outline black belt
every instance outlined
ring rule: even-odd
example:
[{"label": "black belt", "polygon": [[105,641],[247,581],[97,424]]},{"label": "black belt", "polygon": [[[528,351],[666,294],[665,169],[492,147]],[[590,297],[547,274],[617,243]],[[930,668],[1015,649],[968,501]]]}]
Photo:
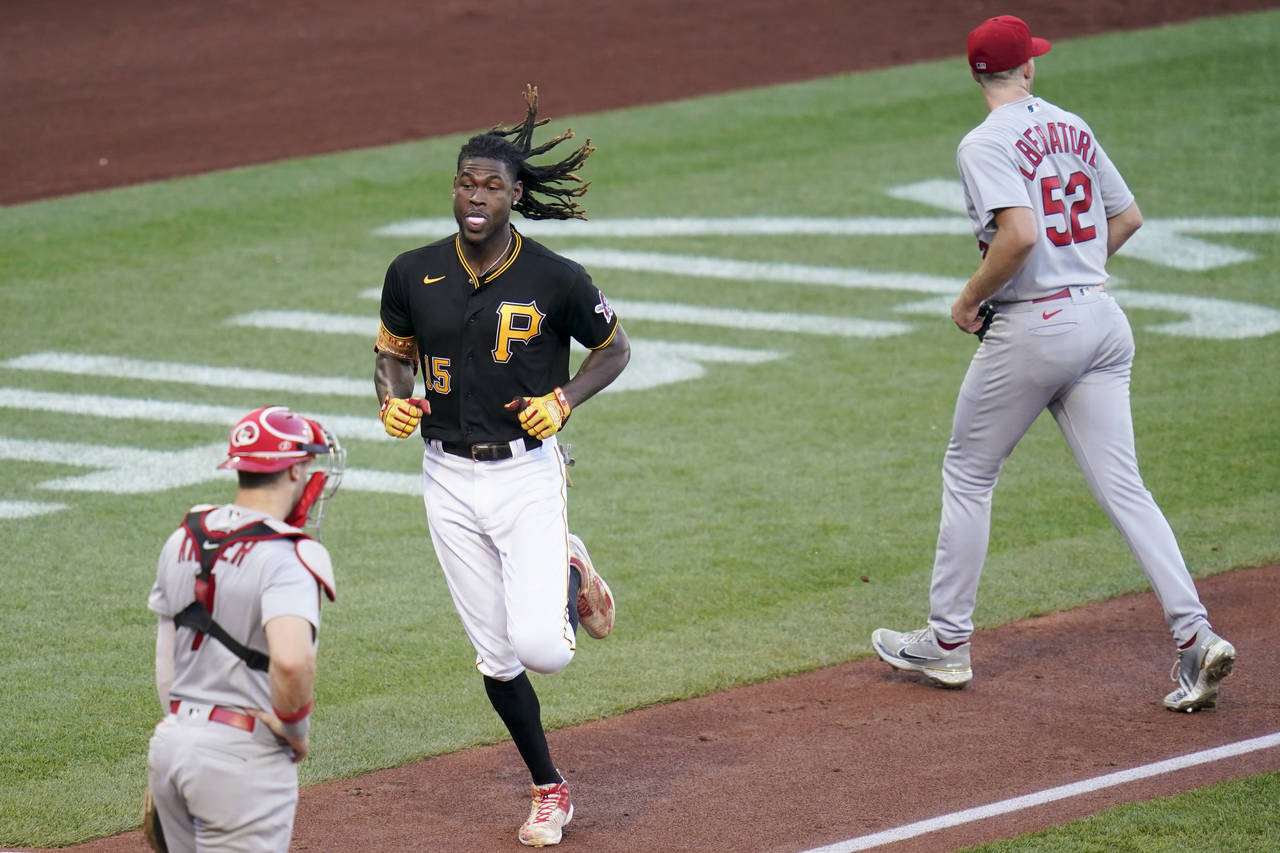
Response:
[{"label": "black belt", "polygon": [[[440,446],[443,452],[477,461],[496,461],[510,458],[514,455],[510,442],[496,442],[469,444],[465,443],[441,441]],[[522,440],[527,451],[535,449],[543,444],[540,440],[527,436],[523,436]]]}]

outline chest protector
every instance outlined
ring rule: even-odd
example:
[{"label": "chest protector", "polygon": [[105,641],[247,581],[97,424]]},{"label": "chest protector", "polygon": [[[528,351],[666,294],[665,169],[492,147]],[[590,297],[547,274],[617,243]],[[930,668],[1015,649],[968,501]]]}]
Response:
[{"label": "chest protector", "polygon": [[269,657],[240,643],[212,618],[216,580],[212,572],[214,566],[227,547],[234,543],[256,542],[286,538],[296,541],[311,538],[300,530],[281,531],[262,521],[223,533],[208,531],[204,524],[204,517],[212,510],[192,511],[184,518],[183,525],[189,535],[200,564],[200,569],[195,582],[195,600],[173,617],[176,626],[193,628],[197,633],[192,646],[193,650],[200,647],[206,634],[212,636],[245,662],[250,668],[266,672],[269,666]]}]

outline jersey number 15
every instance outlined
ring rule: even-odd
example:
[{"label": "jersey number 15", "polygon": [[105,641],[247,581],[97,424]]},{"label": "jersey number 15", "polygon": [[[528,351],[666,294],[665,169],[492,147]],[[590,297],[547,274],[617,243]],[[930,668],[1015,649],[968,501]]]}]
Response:
[{"label": "jersey number 15", "polygon": [[428,360],[430,364],[430,376],[425,378],[430,389],[438,394],[447,395],[451,389],[451,380],[449,369],[451,362],[450,358],[432,357]]}]

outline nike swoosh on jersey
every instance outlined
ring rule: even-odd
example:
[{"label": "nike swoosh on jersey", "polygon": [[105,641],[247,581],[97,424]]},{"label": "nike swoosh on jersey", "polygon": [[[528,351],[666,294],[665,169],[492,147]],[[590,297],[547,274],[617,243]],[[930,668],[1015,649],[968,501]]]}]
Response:
[{"label": "nike swoosh on jersey", "polygon": [[438,277],[433,278],[429,276],[424,276],[423,283],[428,285],[443,280],[446,276],[443,275]]},{"label": "nike swoosh on jersey", "polygon": [[202,549],[207,550],[212,550],[218,547],[219,543],[215,542],[207,542],[202,544]]},{"label": "nike swoosh on jersey", "polygon": [[1058,309],[1051,312],[1042,312],[1042,319],[1047,320],[1060,313],[1064,309]]}]

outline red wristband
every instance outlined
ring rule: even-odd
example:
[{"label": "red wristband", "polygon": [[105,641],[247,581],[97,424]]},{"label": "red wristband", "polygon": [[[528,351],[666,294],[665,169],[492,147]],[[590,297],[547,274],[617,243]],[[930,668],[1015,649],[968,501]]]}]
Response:
[{"label": "red wristband", "polygon": [[281,712],[273,705],[273,711],[282,723],[286,725],[296,723],[307,717],[311,712],[314,700],[307,703],[304,707],[294,713],[288,714]]}]

